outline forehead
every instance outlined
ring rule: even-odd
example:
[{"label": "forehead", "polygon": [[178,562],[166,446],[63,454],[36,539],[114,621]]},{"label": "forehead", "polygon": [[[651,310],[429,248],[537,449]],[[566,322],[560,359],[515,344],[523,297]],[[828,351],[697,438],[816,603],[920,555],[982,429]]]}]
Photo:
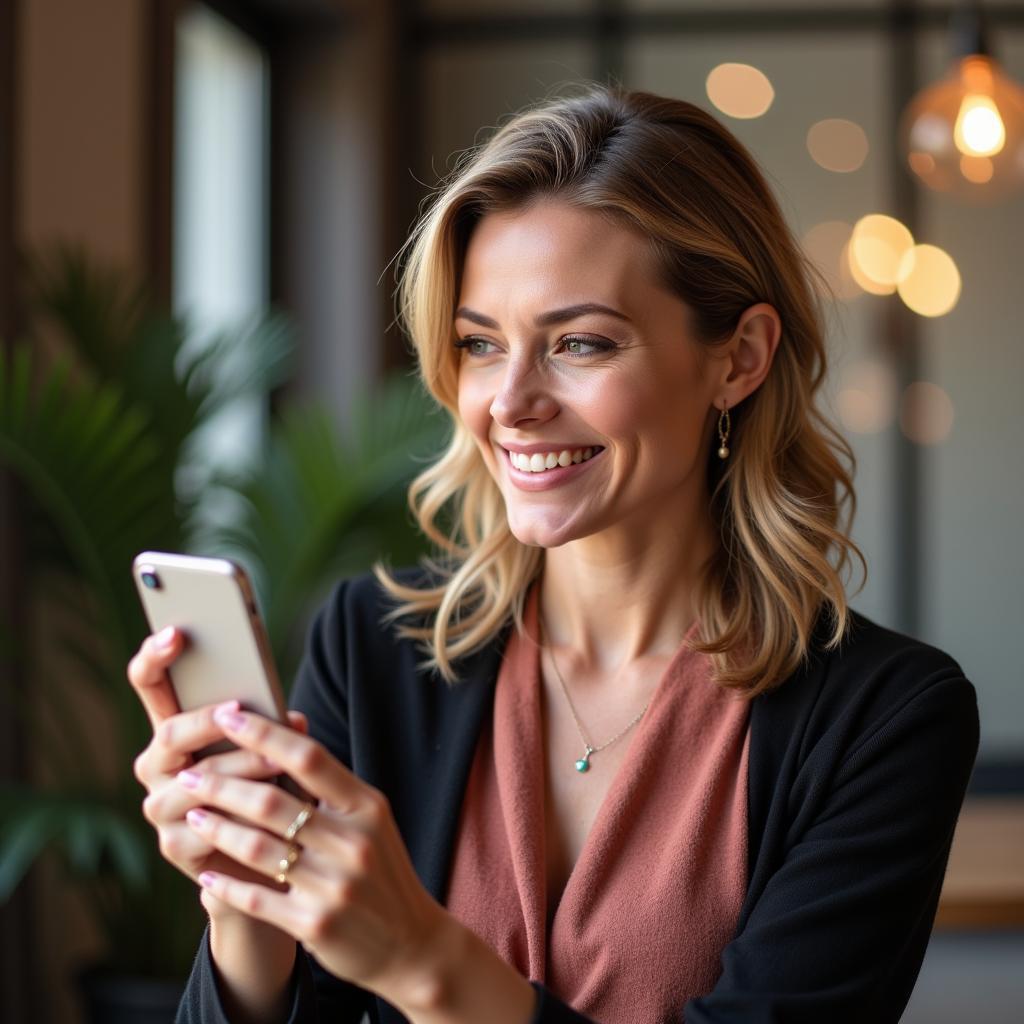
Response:
[{"label": "forehead", "polygon": [[475,307],[507,304],[510,300],[549,303],[583,299],[621,305],[642,305],[645,293],[660,288],[652,247],[640,232],[599,211],[575,207],[563,202],[544,200],[520,209],[486,214],[475,227],[467,244],[458,303]]}]

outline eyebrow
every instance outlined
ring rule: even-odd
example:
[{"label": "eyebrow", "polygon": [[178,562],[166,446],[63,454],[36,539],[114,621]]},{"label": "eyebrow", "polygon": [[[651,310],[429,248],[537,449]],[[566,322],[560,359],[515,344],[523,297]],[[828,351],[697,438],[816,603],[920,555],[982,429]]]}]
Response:
[{"label": "eyebrow", "polygon": [[[601,314],[608,315],[626,322],[630,322],[630,317],[610,307],[598,303],[586,302],[546,312],[535,318],[535,325],[540,328],[562,323],[589,314]],[[493,319],[466,307],[459,307],[454,315],[456,319],[463,318],[484,327],[498,330],[500,325]]]}]

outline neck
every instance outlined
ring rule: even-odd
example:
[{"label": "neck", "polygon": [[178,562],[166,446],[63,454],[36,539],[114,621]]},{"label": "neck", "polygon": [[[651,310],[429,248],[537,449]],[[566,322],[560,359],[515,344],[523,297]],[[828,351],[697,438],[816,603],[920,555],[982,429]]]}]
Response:
[{"label": "neck", "polygon": [[666,528],[673,516],[662,515],[658,519],[637,515],[635,521],[546,551],[540,586],[540,608],[546,641],[550,646],[570,646],[581,663],[600,673],[613,673],[644,657],[672,656],[696,617],[694,595],[704,564],[717,548],[714,530],[704,503],[704,514],[690,517],[688,528]]}]

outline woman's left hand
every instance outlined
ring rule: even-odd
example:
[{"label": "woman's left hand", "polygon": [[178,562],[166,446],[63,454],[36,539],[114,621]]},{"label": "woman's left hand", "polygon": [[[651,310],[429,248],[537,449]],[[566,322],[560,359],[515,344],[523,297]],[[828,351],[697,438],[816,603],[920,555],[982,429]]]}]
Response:
[{"label": "woman's left hand", "polygon": [[233,907],[292,934],[332,973],[394,1001],[427,980],[423,973],[450,916],[419,882],[385,796],[352,774],[317,741],[253,712],[215,717],[229,739],[272,760],[319,803],[295,839],[302,851],[287,873],[287,890],[273,880],[289,847],[283,835],[304,806],[301,800],[273,784],[223,775],[181,772],[177,780],[203,798],[204,810],[188,812],[190,824],[206,840],[232,858],[267,876],[267,886],[218,873],[200,876],[204,889]]}]

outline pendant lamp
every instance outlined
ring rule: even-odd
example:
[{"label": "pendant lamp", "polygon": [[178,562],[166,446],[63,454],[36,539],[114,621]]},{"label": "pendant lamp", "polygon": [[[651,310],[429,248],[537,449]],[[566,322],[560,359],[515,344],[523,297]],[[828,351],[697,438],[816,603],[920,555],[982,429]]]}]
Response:
[{"label": "pendant lamp", "polygon": [[926,187],[973,204],[988,204],[1010,196],[1024,187],[1024,89],[1006,75],[991,53],[981,5],[970,0],[960,3],[951,16],[950,28],[953,56],[947,77],[919,92],[908,105],[901,122],[901,142],[911,171]]}]

